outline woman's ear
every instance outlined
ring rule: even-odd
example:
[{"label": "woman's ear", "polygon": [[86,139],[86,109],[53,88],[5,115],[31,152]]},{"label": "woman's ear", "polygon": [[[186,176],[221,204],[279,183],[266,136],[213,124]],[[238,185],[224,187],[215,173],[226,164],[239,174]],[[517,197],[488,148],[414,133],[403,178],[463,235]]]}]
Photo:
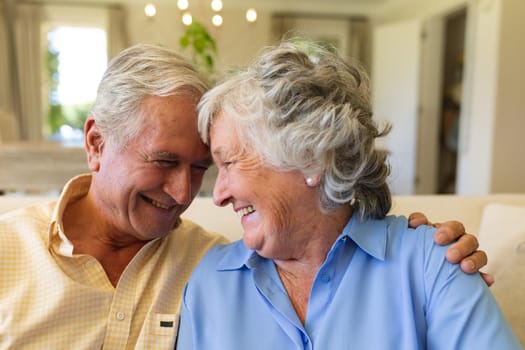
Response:
[{"label": "woman's ear", "polygon": [[85,122],[84,131],[84,137],[85,149],[87,154],[88,166],[91,171],[98,171],[100,167],[100,159],[102,154],[104,141],[103,137],[100,132],[97,126],[93,117],[89,116]]}]

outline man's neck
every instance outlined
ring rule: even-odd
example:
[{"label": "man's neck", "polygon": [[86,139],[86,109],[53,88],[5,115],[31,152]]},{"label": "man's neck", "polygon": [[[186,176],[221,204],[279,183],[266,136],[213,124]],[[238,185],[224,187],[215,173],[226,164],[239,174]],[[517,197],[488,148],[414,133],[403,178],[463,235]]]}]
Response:
[{"label": "man's neck", "polygon": [[67,205],[63,215],[63,225],[64,233],[74,246],[73,254],[85,254],[93,257],[100,263],[113,286],[116,286],[124,270],[141,248],[149,242],[136,239],[130,240],[119,240],[109,234],[106,228],[100,221],[96,219],[98,211],[94,210],[88,195],[74,202]]}]

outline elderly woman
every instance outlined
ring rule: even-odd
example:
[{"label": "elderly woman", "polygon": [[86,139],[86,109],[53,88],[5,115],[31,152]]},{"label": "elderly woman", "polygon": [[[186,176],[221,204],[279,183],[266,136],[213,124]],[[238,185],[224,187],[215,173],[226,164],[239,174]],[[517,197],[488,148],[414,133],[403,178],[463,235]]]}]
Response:
[{"label": "elderly woman", "polygon": [[349,64],[330,51],[314,46],[303,49],[286,42],[262,55],[252,66],[208,92],[200,103],[199,130],[204,141],[210,144],[212,155],[219,170],[214,191],[214,202],[222,207],[231,204],[239,215],[244,231],[242,241],[212,249],[193,273],[184,295],[178,349],[426,349],[520,349],[519,345],[479,274],[469,275],[444,259],[445,248],[433,242],[434,227],[425,226],[408,230],[406,217],[385,216],[391,207],[391,196],[387,183],[388,168],[385,154],[374,147],[374,140],[388,131],[379,131],[373,120],[367,76],[358,64]]}]

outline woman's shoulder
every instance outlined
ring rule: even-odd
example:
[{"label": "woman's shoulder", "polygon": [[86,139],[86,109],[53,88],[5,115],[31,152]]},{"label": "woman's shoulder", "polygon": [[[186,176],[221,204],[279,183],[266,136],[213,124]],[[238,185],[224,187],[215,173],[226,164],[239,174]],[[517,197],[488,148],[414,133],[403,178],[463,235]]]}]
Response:
[{"label": "woman's shoulder", "polygon": [[203,274],[209,276],[210,273],[222,270],[233,270],[241,268],[244,264],[247,258],[252,252],[246,248],[241,240],[226,244],[219,244],[211,248],[204,256],[201,261],[197,266],[193,274],[193,275],[198,276]]},{"label": "woman's shoulder", "polygon": [[396,243],[405,245],[416,245],[422,248],[421,243],[427,248],[431,248],[435,244],[434,239],[435,227],[428,225],[421,225],[416,228],[409,227],[408,220],[405,216],[398,216],[390,215],[385,218],[386,226],[386,233],[391,244],[395,244]]},{"label": "woman's shoulder", "polygon": [[220,262],[223,258],[232,256],[234,257],[240,254],[243,254],[248,251],[241,239],[230,243],[217,245],[218,246],[213,247],[203,260],[206,260],[212,262]]},{"label": "woman's shoulder", "polygon": [[406,217],[402,216],[389,216],[385,218],[387,242],[386,247],[386,257],[400,262],[404,265],[410,265],[415,264],[423,268],[427,273],[436,272],[448,265],[451,269],[453,264],[448,264],[445,256],[445,252],[449,245],[438,245],[434,240],[434,235],[437,228],[427,225],[421,225],[416,228],[412,228],[408,227],[408,221]]},{"label": "woman's shoulder", "polygon": [[386,218],[387,226],[387,249],[386,258],[406,273],[411,275],[416,280],[423,280],[425,287],[443,285],[449,282],[453,276],[459,277],[460,280],[464,277],[459,265],[448,262],[445,255],[448,245],[438,245],[434,240],[434,234],[437,228],[427,225],[421,225],[416,228],[408,228],[408,220],[404,217],[390,216]]}]

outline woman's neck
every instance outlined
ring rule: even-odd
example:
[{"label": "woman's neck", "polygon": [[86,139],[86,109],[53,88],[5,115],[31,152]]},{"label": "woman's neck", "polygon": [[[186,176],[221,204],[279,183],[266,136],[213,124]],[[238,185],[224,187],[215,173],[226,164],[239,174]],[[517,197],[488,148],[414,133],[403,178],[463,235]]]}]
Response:
[{"label": "woman's neck", "polygon": [[306,317],[309,297],[315,277],[326,259],[328,253],[352,215],[352,210],[350,206],[341,206],[334,212],[324,215],[318,220],[311,233],[311,239],[305,244],[300,256],[295,257],[288,259],[275,259],[273,260],[281,280],[287,292],[291,302],[300,320],[304,324]]}]

